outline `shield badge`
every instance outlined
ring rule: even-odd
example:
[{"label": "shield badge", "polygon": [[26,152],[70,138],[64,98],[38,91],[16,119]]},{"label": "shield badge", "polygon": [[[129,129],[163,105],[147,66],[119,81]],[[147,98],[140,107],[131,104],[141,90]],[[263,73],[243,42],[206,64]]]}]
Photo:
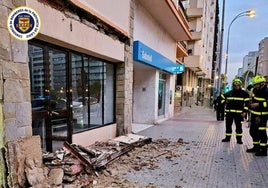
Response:
[{"label": "shield badge", "polygon": [[20,17],[18,20],[19,23],[18,24],[19,29],[23,32],[26,32],[31,26],[30,22],[30,18],[28,17]]}]

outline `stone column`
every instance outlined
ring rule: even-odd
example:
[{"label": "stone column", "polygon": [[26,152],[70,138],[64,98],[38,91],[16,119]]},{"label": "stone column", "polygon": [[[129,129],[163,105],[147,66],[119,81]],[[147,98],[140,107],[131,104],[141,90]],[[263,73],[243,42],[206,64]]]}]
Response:
[{"label": "stone column", "polygon": [[9,13],[16,7],[25,6],[26,2],[25,0],[2,0],[0,3],[0,15],[1,19],[0,26],[0,34],[1,38],[0,43],[0,145],[1,149],[0,164],[0,187],[6,187],[7,182],[5,177],[7,169],[5,169],[5,162],[9,159],[4,159],[5,155],[5,146],[7,142],[32,135],[31,122],[31,114],[30,91],[30,83],[28,61],[28,45],[27,41],[21,41],[14,38],[10,35],[6,24]]},{"label": "stone column", "polygon": [[130,26],[130,40],[129,44],[125,44],[125,62],[123,63],[119,63],[117,67],[116,86],[116,114],[117,132],[117,136],[129,133],[131,133],[132,129],[132,117],[133,89],[133,38],[134,16],[134,4],[133,0],[131,0],[130,3],[130,20],[129,18]]}]

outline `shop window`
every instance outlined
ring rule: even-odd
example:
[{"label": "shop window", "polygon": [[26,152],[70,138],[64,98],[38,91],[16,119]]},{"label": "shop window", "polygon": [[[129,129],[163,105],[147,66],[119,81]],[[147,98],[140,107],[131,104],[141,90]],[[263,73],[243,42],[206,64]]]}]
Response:
[{"label": "shop window", "polygon": [[[29,45],[29,64],[31,83],[32,104],[34,135],[42,135],[42,141],[58,138],[61,140],[65,140],[62,136],[69,138],[71,134],[96,128],[115,123],[115,65],[107,61],[74,51],[36,40],[31,41]],[[43,126],[36,126],[38,122],[43,122],[38,124]],[[49,139],[44,138],[49,136]]]}]

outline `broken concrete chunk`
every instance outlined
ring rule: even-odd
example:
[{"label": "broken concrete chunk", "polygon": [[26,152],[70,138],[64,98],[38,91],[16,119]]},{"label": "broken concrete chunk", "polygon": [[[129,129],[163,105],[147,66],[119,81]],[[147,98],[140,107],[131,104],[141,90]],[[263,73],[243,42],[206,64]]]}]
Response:
[{"label": "broken concrete chunk", "polygon": [[62,184],[64,173],[63,169],[61,168],[55,168],[51,169],[48,175],[48,180],[50,184],[50,185],[54,186],[58,186]]},{"label": "broken concrete chunk", "polygon": [[38,167],[37,164],[40,162],[37,162],[32,159],[27,158],[25,162],[25,171],[28,182],[31,186],[36,187],[40,185],[43,185],[46,181],[46,177],[44,173],[44,171],[42,167]]},{"label": "broken concrete chunk", "polygon": [[41,143],[40,136],[31,136],[33,137],[28,137],[8,142],[7,145],[7,153],[9,161],[7,161],[8,170],[8,174],[10,174],[10,176],[8,176],[9,185],[10,187],[14,187],[18,186],[23,187],[28,184],[25,170],[26,166],[25,168],[26,163],[25,162],[26,158],[31,159],[35,161],[35,167],[40,168],[42,167],[42,158]]},{"label": "broken concrete chunk", "polygon": [[65,168],[64,171],[64,173],[69,175],[71,176],[80,174],[84,169],[84,166],[81,164],[75,164],[69,167],[70,168]]}]

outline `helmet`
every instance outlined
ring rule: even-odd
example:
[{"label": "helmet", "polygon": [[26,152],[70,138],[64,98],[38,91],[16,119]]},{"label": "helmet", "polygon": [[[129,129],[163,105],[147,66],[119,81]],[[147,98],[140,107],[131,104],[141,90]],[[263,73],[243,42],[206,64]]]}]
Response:
[{"label": "helmet", "polygon": [[242,81],[238,78],[235,78],[232,82],[233,85],[242,85]]},{"label": "helmet", "polygon": [[252,79],[252,81],[253,85],[266,82],[266,79],[262,76],[258,75],[256,76]]}]

